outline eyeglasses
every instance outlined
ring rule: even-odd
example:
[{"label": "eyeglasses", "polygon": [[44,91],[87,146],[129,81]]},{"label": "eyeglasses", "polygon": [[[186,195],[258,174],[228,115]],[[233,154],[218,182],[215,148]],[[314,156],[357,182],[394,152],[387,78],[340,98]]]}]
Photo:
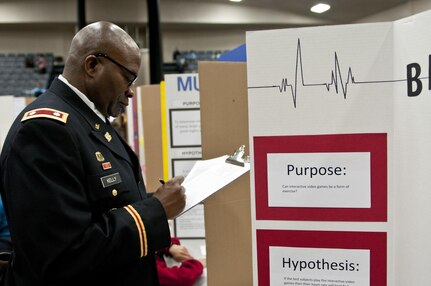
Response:
[{"label": "eyeglasses", "polygon": [[129,88],[136,80],[137,76],[137,74],[136,74],[124,66],[113,59],[107,55],[102,53],[97,53],[93,55],[96,57],[102,57],[107,59],[118,66],[125,70],[133,76],[133,79],[131,80],[129,80],[128,84]]}]

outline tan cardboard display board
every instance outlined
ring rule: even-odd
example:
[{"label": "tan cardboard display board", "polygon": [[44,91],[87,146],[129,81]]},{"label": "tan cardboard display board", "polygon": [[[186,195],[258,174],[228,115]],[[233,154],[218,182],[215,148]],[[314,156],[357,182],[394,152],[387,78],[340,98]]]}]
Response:
[{"label": "tan cardboard display board", "polygon": [[25,104],[26,106],[33,102],[36,98],[37,97],[25,97]]},{"label": "tan cardboard display board", "polygon": [[[250,206],[250,175],[247,173],[207,199],[204,204],[207,256],[207,282],[209,286],[226,285],[252,285],[252,254]],[[227,154],[232,154],[241,145],[246,145],[246,154],[249,154],[247,86],[246,71],[246,63],[208,62],[199,62],[199,77],[202,145],[202,159],[209,159]]]},{"label": "tan cardboard display board", "polygon": [[[141,102],[144,137],[145,162],[146,186],[147,192],[155,192],[160,185],[159,178],[163,178],[163,163],[162,140],[162,136],[160,100],[160,85],[147,85],[138,87],[141,89]],[[151,136],[146,139],[145,134]]]}]

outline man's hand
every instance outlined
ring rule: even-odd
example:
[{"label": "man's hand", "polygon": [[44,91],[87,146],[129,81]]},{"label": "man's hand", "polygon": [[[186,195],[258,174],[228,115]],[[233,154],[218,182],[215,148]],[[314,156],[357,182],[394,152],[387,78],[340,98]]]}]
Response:
[{"label": "man's hand", "polygon": [[169,252],[172,256],[175,261],[180,262],[184,262],[182,261],[193,259],[193,258],[190,254],[185,246],[173,244],[169,249]]},{"label": "man's hand", "polygon": [[164,207],[167,218],[170,219],[174,218],[177,215],[184,209],[185,205],[185,188],[181,184],[184,180],[184,176],[176,176],[159,187],[157,191],[153,195],[158,199]]}]

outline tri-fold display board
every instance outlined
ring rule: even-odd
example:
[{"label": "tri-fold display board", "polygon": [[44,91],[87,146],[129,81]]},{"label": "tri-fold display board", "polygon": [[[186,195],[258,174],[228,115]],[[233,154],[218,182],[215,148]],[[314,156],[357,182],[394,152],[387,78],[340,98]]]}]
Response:
[{"label": "tri-fold display board", "polygon": [[[248,140],[251,159],[250,187],[245,175],[205,201],[205,215],[208,268],[208,285],[248,285],[349,286],[382,286],[429,285],[431,278],[431,209],[431,147],[431,87],[429,78],[431,42],[428,31],[431,24],[431,12],[427,12],[393,22],[247,32],[247,65],[235,63],[199,63],[199,73],[202,134],[202,158],[207,159],[230,153]],[[188,114],[174,111],[173,118],[189,122]],[[177,145],[193,147],[189,142],[173,142]]]},{"label": "tri-fold display board", "polygon": [[431,280],[431,248],[429,241],[431,234],[431,164],[431,85],[429,79],[431,39],[428,35],[431,22],[431,13],[427,12],[394,22],[257,31],[247,33],[247,65],[250,149],[252,161],[251,174],[251,192],[253,259],[253,285],[377,286],[390,285],[428,285]]}]

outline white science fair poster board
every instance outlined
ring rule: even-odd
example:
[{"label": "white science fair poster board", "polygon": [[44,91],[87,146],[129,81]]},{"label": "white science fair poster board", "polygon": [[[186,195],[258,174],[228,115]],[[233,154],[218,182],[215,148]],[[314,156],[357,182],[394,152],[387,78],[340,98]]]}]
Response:
[{"label": "white science fair poster board", "polygon": [[393,22],[247,32],[247,59],[251,169],[252,229],[254,285],[298,285],[341,286],[428,285],[431,280],[431,243],[431,191],[431,87],[429,77],[431,37],[427,37],[431,23],[431,13],[427,12]]},{"label": "white science fair poster board", "polygon": [[193,166],[196,161],[202,158],[201,144],[200,113],[199,88],[199,83],[198,74],[171,74],[165,76],[166,96],[166,120],[168,144],[168,163],[169,177],[173,177],[179,175],[186,176]]},{"label": "white science fair poster board", "polygon": [[[200,113],[199,82],[198,74],[170,74],[165,76],[165,112],[167,151],[165,155],[166,164],[168,172],[168,178],[178,176],[182,176],[186,177],[196,162],[202,159],[201,136]],[[199,204],[176,219],[175,220],[175,233],[178,237],[183,238],[201,239],[205,237],[203,205]]]}]

